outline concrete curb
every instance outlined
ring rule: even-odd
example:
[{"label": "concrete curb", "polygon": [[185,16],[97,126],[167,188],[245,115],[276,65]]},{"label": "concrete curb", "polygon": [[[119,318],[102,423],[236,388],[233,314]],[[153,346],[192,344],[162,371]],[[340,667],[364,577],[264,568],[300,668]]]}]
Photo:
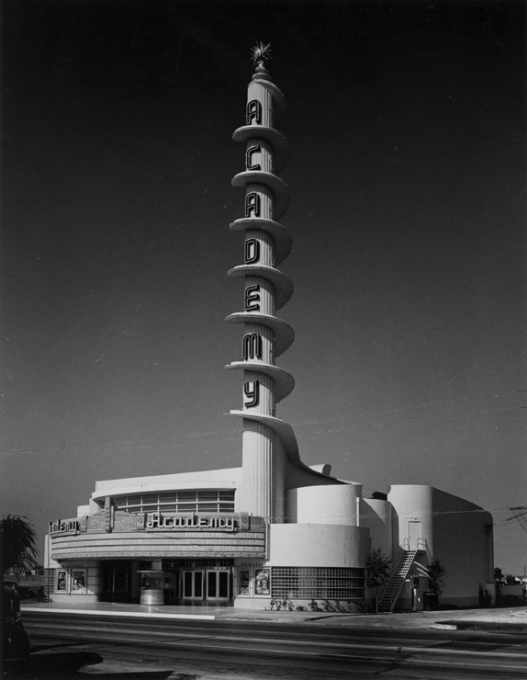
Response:
[{"label": "concrete curb", "polygon": [[151,607],[136,605],[101,603],[87,605],[70,606],[57,603],[41,604],[22,604],[21,612],[36,613],[41,612],[62,614],[141,618],[162,619],[212,620],[239,623],[309,624],[313,626],[329,626],[378,630],[387,629],[422,629],[479,631],[521,634],[527,633],[527,611],[525,607],[508,610],[498,609],[476,610],[451,610],[440,612],[431,611],[384,614],[364,614],[274,611],[241,609],[208,606],[192,608],[181,606],[169,606]]},{"label": "concrete curb", "polygon": [[521,634],[527,633],[527,622],[512,622],[461,620],[459,621],[439,621],[434,624],[434,628],[456,630],[475,630],[493,632],[497,632]]},{"label": "concrete curb", "polygon": [[119,617],[153,618],[176,619],[207,620],[213,620],[217,617],[212,614],[185,614],[163,613],[124,611],[91,610],[87,609],[75,609],[59,608],[55,607],[47,609],[40,607],[24,607],[20,612],[34,612],[51,611],[54,613],[64,613],[76,615],[89,615]]}]

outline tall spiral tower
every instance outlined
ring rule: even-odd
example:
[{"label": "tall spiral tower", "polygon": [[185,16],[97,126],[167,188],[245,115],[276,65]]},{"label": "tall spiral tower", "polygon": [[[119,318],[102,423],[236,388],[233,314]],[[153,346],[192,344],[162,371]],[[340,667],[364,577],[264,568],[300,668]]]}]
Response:
[{"label": "tall spiral tower", "polygon": [[275,267],[289,255],[291,248],[291,236],[278,221],[286,212],[289,202],[288,187],[278,174],[286,164],[289,153],[287,139],[275,128],[285,110],[285,97],[272,81],[264,63],[269,56],[270,46],[261,43],[253,49],[255,71],[248,87],[245,124],[234,132],[233,140],[246,143],[245,170],[232,179],[232,186],[245,189],[244,217],[233,222],[229,229],[245,233],[243,263],[228,271],[228,276],[244,278],[244,310],[230,315],[225,321],[242,323],[244,327],[240,360],[231,363],[225,368],[243,370],[242,409],[229,412],[243,420],[243,446],[242,455],[243,483],[237,494],[236,509],[263,517],[270,523],[284,522],[284,474],[288,456],[298,451],[292,428],[275,416],[276,405],[294,389],[294,379],[289,373],[275,364],[275,360],[292,344],[294,337],[292,328],[274,314],[292,298],[293,286],[288,277]]}]

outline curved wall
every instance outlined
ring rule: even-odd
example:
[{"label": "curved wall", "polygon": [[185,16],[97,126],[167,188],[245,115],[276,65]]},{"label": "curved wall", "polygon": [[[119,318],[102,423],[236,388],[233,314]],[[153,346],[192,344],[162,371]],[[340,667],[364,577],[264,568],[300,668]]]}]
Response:
[{"label": "curved wall", "polygon": [[204,470],[203,471],[139,477],[96,481],[95,490],[91,496],[91,502],[96,501],[103,502],[106,496],[117,496],[135,493],[145,493],[149,492],[206,488],[236,489],[242,478],[242,468],[236,468]]},{"label": "curved wall", "polygon": [[311,524],[324,524],[354,526],[358,526],[358,499],[360,499],[362,487],[361,485],[342,484],[338,485],[324,485],[310,486],[291,489],[286,492],[286,514],[288,523]]},{"label": "curved wall", "polygon": [[493,584],[492,516],[482,508],[463,499],[429,486],[407,485],[390,486],[388,497],[394,508],[394,543],[397,535],[399,544],[406,538],[412,542],[412,537],[420,533],[420,537],[426,540],[432,558],[440,560],[445,570],[445,585],[440,602],[462,606],[478,606],[480,585],[484,588]]},{"label": "curved wall", "polygon": [[391,559],[393,556],[392,533],[392,506],[390,502],[382,500],[372,499],[361,499],[360,502],[359,520],[360,526],[366,527],[370,530],[371,549],[381,548],[384,553]]},{"label": "curved wall", "polygon": [[272,566],[341,567],[365,567],[369,549],[369,531],[365,528],[341,525],[317,524],[275,524],[269,526],[269,535],[270,553],[267,565]]},{"label": "curved wall", "polygon": [[434,540],[433,521],[433,488],[425,485],[394,485],[389,487],[388,498],[394,509],[392,528],[393,543],[394,547],[401,545],[405,539],[413,538],[417,534],[427,541],[429,549],[433,553]]}]

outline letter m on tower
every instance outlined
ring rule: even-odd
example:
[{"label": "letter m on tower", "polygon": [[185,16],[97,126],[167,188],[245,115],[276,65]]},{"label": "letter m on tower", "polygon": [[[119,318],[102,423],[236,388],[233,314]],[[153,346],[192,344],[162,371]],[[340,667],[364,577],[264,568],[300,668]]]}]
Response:
[{"label": "letter m on tower", "polygon": [[262,357],[262,339],[260,335],[256,333],[249,333],[243,336],[242,343],[242,352],[243,360],[256,359],[254,358],[261,359]]}]

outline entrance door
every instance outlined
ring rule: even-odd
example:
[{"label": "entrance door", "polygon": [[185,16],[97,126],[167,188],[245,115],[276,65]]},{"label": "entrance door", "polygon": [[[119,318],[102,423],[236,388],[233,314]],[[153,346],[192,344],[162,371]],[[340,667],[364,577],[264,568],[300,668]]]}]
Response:
[{"label": "entrance door", "polygon": [[224,570],[207,570],[206,574],[207,580],[207,600],[230,600],[230,571]]},{"label": "entrance door", "polygon": [[129,601],[131,594],[130,590],[131,574],[131,563],[126,561],[117,562],[103,562],[102,569],[102,599],[108,601]]},{"label": "entrance door", "polygon": [[203,586],[204,576],[204,571],[196,571],[184,570],[182,573],[182,599],[189,600],[204,600],[204,590]]},{"label": "entrance door", "polygon": [[411,551],[417,549],[418,545],[418,541],[421,537],[421,521],[408,521],[408,535],[410,547]]}]

